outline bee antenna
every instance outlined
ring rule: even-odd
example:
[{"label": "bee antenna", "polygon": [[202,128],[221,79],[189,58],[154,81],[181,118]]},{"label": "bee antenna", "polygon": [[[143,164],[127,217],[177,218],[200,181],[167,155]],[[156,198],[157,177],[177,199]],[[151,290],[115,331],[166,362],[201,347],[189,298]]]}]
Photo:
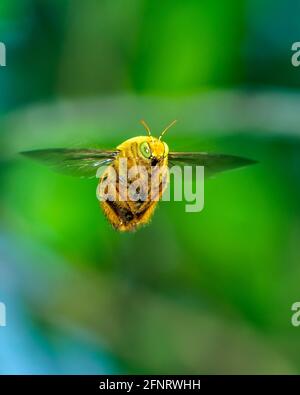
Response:
[{"label": "bee antenna", "polygon": [[160,141],[161,139],[168,129],[172,127],[173,125],[177,123],[177,120],[175,120],[171,122],[162,132],[159,138]]},{"label": "bee antenna", "polygon": [[151,132],[149,127],[146,122],[142,119],[140,122],[144,127],[146,131],[147,131],[149,136],[151,136]]}]

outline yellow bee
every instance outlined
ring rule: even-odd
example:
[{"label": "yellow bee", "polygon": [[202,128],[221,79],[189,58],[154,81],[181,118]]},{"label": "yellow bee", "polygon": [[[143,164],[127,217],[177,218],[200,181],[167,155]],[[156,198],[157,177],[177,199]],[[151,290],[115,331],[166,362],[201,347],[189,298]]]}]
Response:
[{"label": "yellow bee", "polygon": [[[168,169],[174,165],[204,166],[205,174],[209,175],[254,163],[255,161],[241,157],[221,154],[212,154],[201,152],[169,152],[169,147],[162,139],[167,130],[177,122],[174,121],[164,129],[158,138],[154,137],[145,121],[141,121],[149,135],[131,138],[123,142],[114,150],[86,149],[46,149],[22,152],[22,154],[45,163],[62,172],[81,177],[95,177],[99,169],[105,167],[104,171],[100,177],[98,188],[101,202],[100,204],[111,225],[118,231],[134,231],[140,226],[148,223],[168,183]],[[138,178],[139,182],[137,189],[138,197],[128,193],[132,185]],[[127,170],[124,177],[120,173],[120,164],[122,160],[126,160]],[[139,169],[145,169],[144,173]]]}]

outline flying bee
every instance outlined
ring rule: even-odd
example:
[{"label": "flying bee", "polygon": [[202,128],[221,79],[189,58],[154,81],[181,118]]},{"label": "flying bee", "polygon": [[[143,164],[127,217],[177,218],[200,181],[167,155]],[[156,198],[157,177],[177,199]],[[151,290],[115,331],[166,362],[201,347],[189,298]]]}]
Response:
[{"label": "flying bee", "polygon": [[[99,170],[105,168],[98,180],[97,195],[104,213],[111,224],[115,229],[122,232],[133,231],[139,227],[148,223],[169,182],[168,169],[175,165],[184,166],[204,166],[206,176],[219,172],[253,164],[255,161],[237,156],[199,152],[170,152],[167,143],[161,140],[167,130],[177,122],[174,121],[164,129],[158,138],[152,136],[149,126],[142,120],[142,124],[149,135],[130,138],[122,143],[113,150],[87,149],[45,149],[22,152],[22,154],[42,162],[64,173],[81,177],[95,177]],[[125,160],[127,168],[126,172],[121,174],[122,164]],[[138,180],[138,186],[134,185]]]}]

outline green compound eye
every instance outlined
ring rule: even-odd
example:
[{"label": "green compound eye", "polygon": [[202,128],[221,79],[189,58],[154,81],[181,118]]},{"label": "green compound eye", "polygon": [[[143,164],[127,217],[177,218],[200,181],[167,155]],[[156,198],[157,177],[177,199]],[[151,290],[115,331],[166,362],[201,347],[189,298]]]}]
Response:
[{"label": "green compound eye", "polygon": [[144,142],[140,144],[140,151],[143,156],[148,159],[149,158],[151,157],[151,151],[149,146],[147,142]]}]

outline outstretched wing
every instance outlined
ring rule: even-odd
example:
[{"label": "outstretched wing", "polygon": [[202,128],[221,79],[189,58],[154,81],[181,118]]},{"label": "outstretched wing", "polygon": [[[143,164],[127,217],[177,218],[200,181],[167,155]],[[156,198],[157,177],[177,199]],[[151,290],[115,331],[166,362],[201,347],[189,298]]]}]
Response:
[{"label": "outstretched wing", "polygon": [[253,160],[237,156],[228,155],[224,154],[213,154],[202,152],[170,152],[168,156],[170,166],[177,165],[182,166],[186,165],[191,166],[204,166],[204,171],[206,176],[210,176],[216,173],[234,169],[257,163],[255,160]]},{"label": "outstretched wing", "polygon": [[69,149],[59,148],[57,149],[45,149],[21,152],[21,154],[45,164],[62,173],[74,176],[91,178],[96,176],[98,169],[103,166],[110,164],[115,158],[119,151],[113,151],[93,149]]}]

